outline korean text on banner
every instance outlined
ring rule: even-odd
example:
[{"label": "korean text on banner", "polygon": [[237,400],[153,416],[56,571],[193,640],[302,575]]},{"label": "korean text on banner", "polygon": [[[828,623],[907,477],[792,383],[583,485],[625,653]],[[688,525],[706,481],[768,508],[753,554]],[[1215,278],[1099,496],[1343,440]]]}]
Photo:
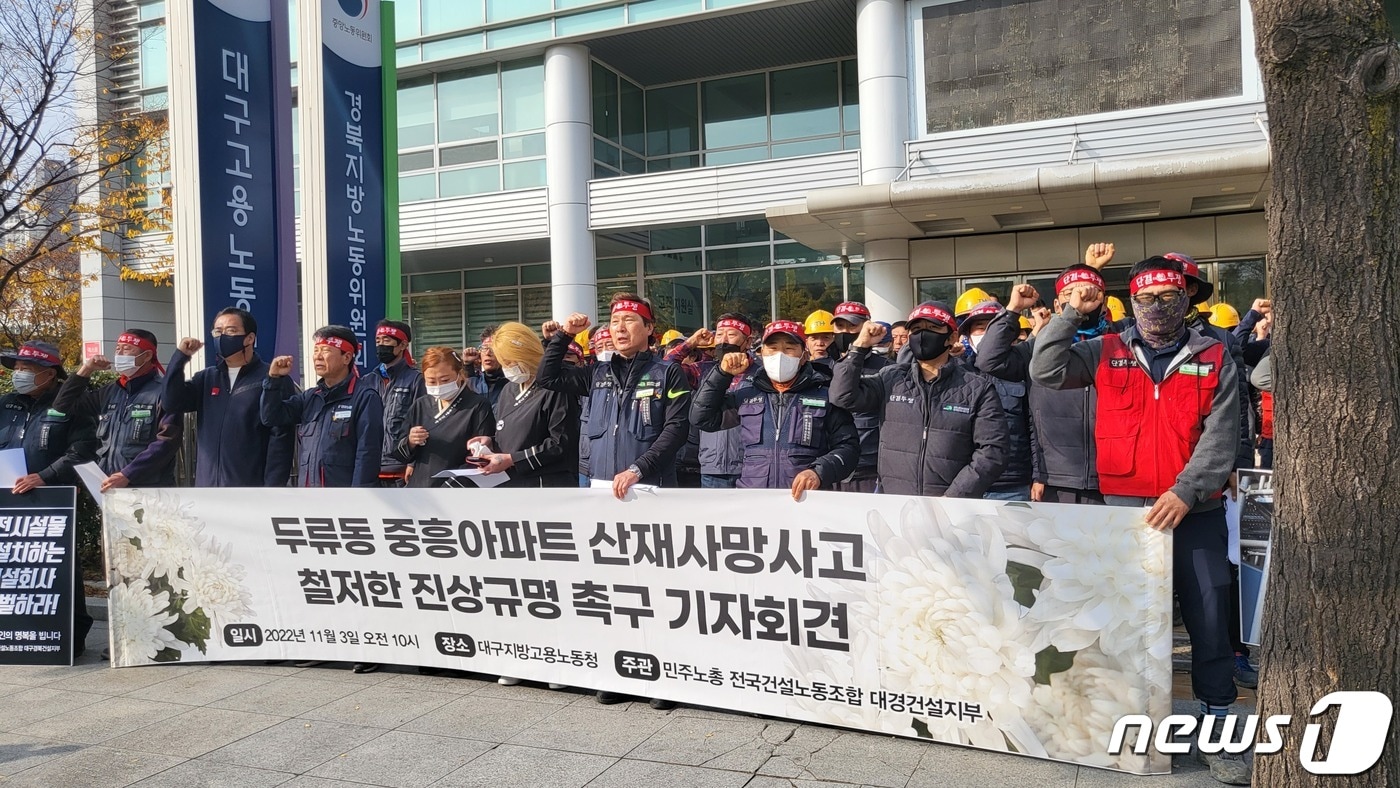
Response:
[{"label": "korean text on banner", "polygon": [[84,604],[81,598],[75,599],[73,574],[76,540],[76,489],[71,487],[43,487],[18,495],[0,489],[0,665],[72,665],[72,604]]},{"label": "korean text on banner", "polygon": [[[1114,720],[1126,714],[1170,715],[1170,536],[1146,528],[1143,509],[824,493],[794,503],[787,491],[734,491],[723,496],[682,490],[655,490],[620,502],[603,490],[258,490],[120,490],[104,496],[114,623],[112,658],[117,667],[174,661],[297,659],[357,661],[444,667],[634,694],[1145,773],[1166,772],[1170,761],[1159,754],[1107,753]],[[123,609],[149,611],[150,625]]]}]

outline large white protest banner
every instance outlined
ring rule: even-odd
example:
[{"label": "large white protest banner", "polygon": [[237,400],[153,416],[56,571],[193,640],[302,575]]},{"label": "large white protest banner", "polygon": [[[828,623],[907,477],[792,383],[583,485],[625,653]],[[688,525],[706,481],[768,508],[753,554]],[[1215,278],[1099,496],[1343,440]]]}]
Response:
[{"label": "large white protest banner", "polygon": [[1170,715],[1170,538],[1143,525],[1143,510],[816,492],[795,503],[786,491],[649,491],[620,502],[603,490],[315,490],[117,490],[105,496],[113,664],[117,667],[176,661],[316,659],[446,667],[653,697],[1144,773],[1166,773],[1171,761],[1160,753],[1108,755],[1114,720],[1127,714]]}]

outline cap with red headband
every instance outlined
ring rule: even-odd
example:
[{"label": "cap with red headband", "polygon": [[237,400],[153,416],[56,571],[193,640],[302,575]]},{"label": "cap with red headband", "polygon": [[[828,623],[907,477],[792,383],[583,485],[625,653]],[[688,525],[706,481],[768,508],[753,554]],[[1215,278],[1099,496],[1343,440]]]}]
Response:
[{"label": "cap with red headband", "polygon": [[972,322],[981,319],[989,319],[994,318],[1002,313],[1002,307],[997,301],[985,301],[976,305],[964,316],[959,328],[965,332]]},{"label": "cap with red headband", "polygon": [[1186,289],[1186,276],[1179,272],[1167,269],[1151,269],[1142,272],[1132,278],[1129,283],[1130,295],[1135,295],[1144,288],[1161,285],[1172,285],[1184,290]]},{"label": "cap with red headband", "polygon": [[1196,284],[1197,292],[1192,298],[1192,303],[1201,303],[1209,300],[1214,291],[1214,285],[1203,277],[1199,266],[1194,259],[1183,253],[1169,252],[1162,255],[1163,258],[1180,263],[1183,269],[1183,274],[1188,284]]},{"label": "cap with red headband", "polygon": [[806,335],[802,325],[798,322],[787,320],[776,320],[767,325],[763,333],[763,339],[766,343],[767,339],[776,334],[787,334],[793,337],[803,344],[806,342]]},{"label": "cap with red headband", "polygon": [[717,321],[716,330],[729,329],[736,330],[743,334],[746,338],[752,336],[752,327],[740,320],[730,318]]},{"label": "cap with red headband", "polygon": [[24,360],[47,366],[62,366],[62,360],[58,354],[50,351],[36,344],[26,343],[12,356],[16,360]]},{"label": "cap with red headband", "polygon": [[596,349],[599,344],[604,340],[610,340],[611,337],[610,328],[606,326],[602,326],[593,332],[589,342],[590,346]]},{"label": "cap with red headband", "polygon": [[858,302],[847,301],[837,305],[833,313],[833,320],[840,319],[850,322],[864,322],[871,319],[871,315],[869,310],[865,305]]},{"label": "cap with red headband", "polygon": [[164,368],[157,358],[157,345],[150,340],[135,334],[125,332],[120,334],[117,340],[117,344],[125,344],[137,347],[141,352],[149,352],[151,355],[151,360],[154,364],[157,370],[164,374]]},{"label": "cap with red headband", "polygon": [[651,309],[644,303],[640,301],[626,300],[620,300],[612,304],[611,311],[612,315],[621,312],[631,312],[637,314],[645,321],[649,323],[654,322]]},{"label": "cap with red headband", "polygon": [[1057,278],[1054,288],[1057,296],[1066,288],[1080,283],[1090,284],[1101,290],[1106,290],[1105,280],[1099,272],[1086,266],[1075,266],[1066,270]]},{"label": "cap with red headband", "polygon": [[927,302],[916,307],[909,315],[906,321],[906,325],[911,324],[917,320],[925,320],[940,324],[948,328],[950,332],[958,332],[958,325],[954,316],[946,307],[934,302]]}]

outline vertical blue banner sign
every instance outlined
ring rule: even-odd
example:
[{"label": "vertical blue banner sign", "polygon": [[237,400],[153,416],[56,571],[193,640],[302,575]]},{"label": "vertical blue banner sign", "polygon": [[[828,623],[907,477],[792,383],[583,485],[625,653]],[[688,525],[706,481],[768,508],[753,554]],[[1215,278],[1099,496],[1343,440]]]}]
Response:
[{"label": "vertical blue banner sign", "polygon": [[380,0],[302,0],[321,3],[322,99],[324,109],[325,213],[327,240],[327,322],[349,326],[360,341],[359,367],[371,366],[374,324],[386,315],[386,272],[382,74]]},{"label": "vertical blue banner sign", "polygon": [[[279,192],[279,180],[292,178],[278,166],[278,146],[290,146],[290,108],[279,114],[276,102],[291,100],[281,83],[289,79],[286,53],[273,48],[274,8],[286,17],[286,0],[193,0],[193,51],[199,184],[203,328],[207,329],[220,309],[233,305],[250,311],[258,322],[258,345],[267,358],[283,343],[295,340],[295,325],[286,326],[288,313],[279,315],[279,295],[295,302],[295,293],[280,293],[279,264],[287,234],[292,232],[291,205]],[[211,351],[205,360],[212,365],[217,359]],[[294,266],[295,260],[284,260],[285,266]]]}]

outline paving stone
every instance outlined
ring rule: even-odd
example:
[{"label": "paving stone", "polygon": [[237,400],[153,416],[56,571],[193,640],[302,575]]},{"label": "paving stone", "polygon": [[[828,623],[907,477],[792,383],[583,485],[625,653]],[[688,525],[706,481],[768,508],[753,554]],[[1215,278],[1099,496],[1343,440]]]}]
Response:
[{"label": "paving stone", "polygon": [[918,767],[928,743],[877,735],[847,732],[840,734],[829,744],[813,752],[802,777],[903,788]]},{"label": "paving stone", "polygon": [[491,742],[503,742],[560,709],[556,705],[491,698],[473,694],[459,698],[402,726],[403,731],[466,738]]},{"label": "paving stone", "polygon": [[509,740],[511,744],[601,755],[624,756],[664,726],[666,719],[644,715],[575,706],[569,706],[535,723]]},{"label": "paving stone", "polygon": [[758,774],[783,778],[814,778],[808,771],[814,754],[834,741],[842,732],[835,729],[807,726],[799,726],[788,739],[775,747],[773,757],[758,769]]},{"label": "paving stone", "polygon": [[130,788],[275,788],[294,778],[293,774],[221,763],[204,759],[198,759],[185,762],[133,784]]},{"label": "paving stone", "polygon": [[1196,761],[1189,755],[1173,757],[1173,771],[1171,775],[1149,776],[1135,776],[1107,770],[1089,767],[1079,767],[1076,788],[1114,788],[1128,784],[1136,788],[1217,788],[1221,785],[1210,776],[1209,769]]},{"label": "paving stone", "polygon": [[[575,689],[565,690],[549,690],[546,685],[528,684],[505,686],[495,682],[489,682],[480,687],[474,694],[484,697],[512,700],[520,700],[538,703],[545,703],[562,706],[571,704],[578,700],[580,691]],[[590,696],[593,693],[584,693]]]},{"label": "paving stone", "polygon": [[926,750],[918,767],[907,783],[908,788],[934,788],[954,784],[962,788],[1004,788],[1008,785],[1035,785],[1039,788],[1074,788],[1079,768],[1074,765],[1003,753],[998,753],[946,744],[925,743]]},{"label": "paving stone", "polygon": [[393,788],[425,788],[492,748],[492,743],[457,738],[391,731],[317,767],[309,773],[313,776],[354,781]]},{"label": "paving stone", "polygon": [[160,666],[144,666],[117,669],[111,668],[88,669],[75,674],[70,678],[63,679],[63,687],[68,690],[108,695],[123,695],[174,678],[184,671],[166,671]]},{"label": "paving stone", "polygon": [[332,722],[292,719],[206,754],[208,759],[234,764],[300,774],[383,734],[384,730]]},{"label": "paving stone", "polygon": [[91,744],[98,744],[187,711],[189,707],[173,704],[119,697],[105,699],[100,702],[48,717],[14,732],[49,739]]},{"label": "paving stone", "polygon": [[24,771],[6,781],[6,788],[54,788],[58,787],[105,788],[120,788],[177,765],[185,760],[177,757],[94,746],[85,748],[66,756],[45,762]]},{"label": "paving stone", "polygon": [[717,720],[679,716],[670,718],[663,728],[628,753],[626,758],[723,769],[753,773],[771,758],[775,747],[790,737],[797,725],[784,723],[768,723],[757,720]]},{"label": "paving stone", "polygon": [[283,722],[283,718],[278,716],[212,708],[196,708],[108,741],[107,746],[192,758],[197,757]]},{"label": "paving stone", "polygon": [[128,697],[197,706],[203,706],[213,702],[268,683],[273,680],[274,676],[218,669],[209,669],[188,673],[127,693]]},{"label": "paving stone", "polygon": [[589,788],[632,788],[646,785],[665,786],[669,788],[742,788],[750,779],[752,775],[746,773],[625,759],[615,764],[589,784]]},{"label": "paving stone", "polygon": [[74,753],[83,748],[83,745],[64,742],[59,742],[11,734],[0,734],[0,777],[11,776],[31,767]]},{"label": "paving stone", "polygon": [[415,673],[395,673],[378,686],[387,687],[398,687],[427,692],[443,692],[455,695],[471,694],[490,682],[486,679],[473,676],[460,676],[444,675],[434,676]]},{"label": "paving stone", "polygon": [[369,686],[385,682],[396,673],[383,669],[371,673],[359,674],[353,672],[351,663],[341,663],[329,662],[317,667],[304,669],[296,675],[306,678]]},{"label": "paving stone", "polygon": [[572,753],[502,744],[489,751],[448,775],[436,784],[433,788],[579,788],[587,784],[618,760],[611,757]]},{"label": "paving stone", "polygon": [[49,717],[72,710],[92,705],[106,699],[103,695],[74,692],[47,687],[32,687],[7,696],[3,701],[4,713],[0,715],[0,728],[7,730],[17,730]]},{"label": "paving stone", "polygon": [[232,695],[209,704],[215,707],[244,711],[268,713],[288,717],[299,715],[348,695],[362,688],[358,685],[306,678],[298,676],[277,678],[260,686]]},{"label": "paving stone", "polygon": [[386,687],[381,684],[360,690],[299,715],[300,717],[391,729],[396,728],[451,701],[455,697],[440,693],[426,692],[399,687]]}]

